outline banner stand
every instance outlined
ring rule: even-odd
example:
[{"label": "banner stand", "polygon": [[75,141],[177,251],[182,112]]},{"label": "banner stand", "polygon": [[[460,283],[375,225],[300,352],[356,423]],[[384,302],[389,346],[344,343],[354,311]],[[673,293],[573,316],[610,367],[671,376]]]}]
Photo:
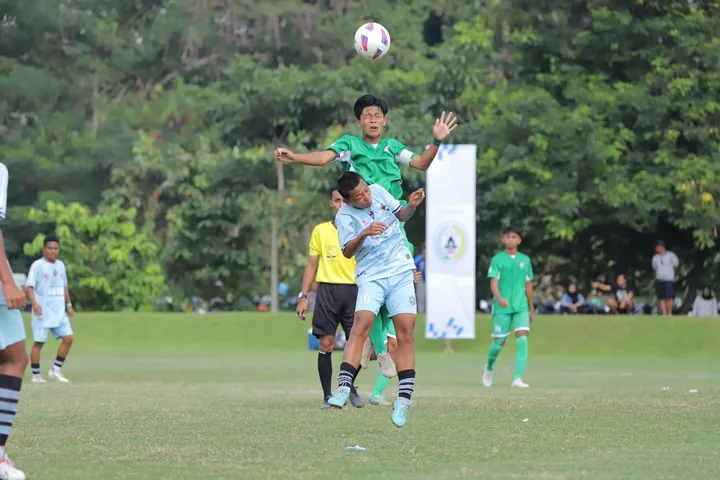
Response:
[{"label": "banner stand", "polygon": [[475,339],[475,317],[476,309],[475,294],[476,272],[476,177],[477,145],[442,145],[436,158],[426,174],[426,264],[425,277],[427,318],[425,337],[431,339],[444,339],[447,353],[453,352],[450,339]]}]

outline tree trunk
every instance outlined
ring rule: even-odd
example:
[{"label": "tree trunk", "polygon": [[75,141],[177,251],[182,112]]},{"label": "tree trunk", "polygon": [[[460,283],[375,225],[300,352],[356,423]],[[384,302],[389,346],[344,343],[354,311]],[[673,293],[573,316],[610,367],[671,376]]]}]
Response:
[{"label": "tree trunk", "polygon": [[271,234],[271,312],[276,313],[279,311],[279,300],[278,289],[279,281],[278,277],[279,267],[278,243],[279,237],[279,213],[280,203],[284,194],[285,184],[283,164],[280,162],[276,162],[277,186],[277,193],[275,201],[273,203],[273,212]]},{"label": "tree trunk", "polygon": [[99,127],[101,114],[100,109],[100,105],[99,82],[98,75],[99,74],[95,73],[93,83],[93,88],[91,100],[92,114],[92,130],[94,134],[97,134]]}]

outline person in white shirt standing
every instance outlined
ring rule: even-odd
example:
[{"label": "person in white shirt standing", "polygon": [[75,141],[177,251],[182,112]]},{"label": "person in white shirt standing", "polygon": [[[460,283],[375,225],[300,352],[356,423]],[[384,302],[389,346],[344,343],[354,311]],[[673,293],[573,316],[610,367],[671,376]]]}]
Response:
[{"label": "person in white shirt standing", "polygon": [[652,259],[652,267],[655,272],[655,281],[656,293],[658,300],[658,306],[660,314],[664,316],[672,316],[675,293],[675,286],[676,274],[679,267],[679,258],[672,252],[667,250],[664,241],[658,241],[656,245],[656,253]]},{"label": "person in white shirt standing", "polygon": [[62,368],[67,357],[74,339],[72,330],[68,316],[73,317],[75,313],[73,309],[69,294],[66,270],[63,262],[58,259],[60,248],[59,238],[54,235],[49,235],[44,238],[43,258],[35,261],[30,268],[26,284],[28,296],[32,304],[32,316],[33,344],[31,355],[32,383],[46,383],[40,373],[40,357],[42,348],[47,339],[48,335],[51,331],[55,339],[61,339],[61,344],[58,350],[56,359],[48,374],[51,378],[63,383],[68,383],[68,379],[63,375]]}]

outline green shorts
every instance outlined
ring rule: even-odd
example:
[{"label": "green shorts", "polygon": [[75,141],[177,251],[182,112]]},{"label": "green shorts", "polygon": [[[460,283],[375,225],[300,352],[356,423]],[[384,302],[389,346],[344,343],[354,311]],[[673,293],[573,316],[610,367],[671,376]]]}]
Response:
[{"label": "green shorts", "polygon": [[492,319],[493,327],[493,331],[491,335],[494,338],[503,338],[508,336],[513,331],[530,331],[530,321],[529,312],[524,312],[506,313],[494,315]]}]

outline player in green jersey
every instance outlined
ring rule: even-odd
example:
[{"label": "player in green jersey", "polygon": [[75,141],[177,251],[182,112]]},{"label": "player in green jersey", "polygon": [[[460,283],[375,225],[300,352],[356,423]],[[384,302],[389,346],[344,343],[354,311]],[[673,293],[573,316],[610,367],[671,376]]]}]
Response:
[{"label": "player in green jersey", "polygon": [[502,240],[505,250],[495,255],[492,259],[488,274],[491,290],[494,297],[492,344],[488,353],[488,357],[483,376],[483,383],[487,388],[492,385],[494,363],[502,350],[512,329],[515,333],[517,350],[515,375],[511,387],[523,388],[530,387],[522,379],[528,356],[528,334],[534,317],[533,292],[532,288],[533,272],[530,257],[517,251],[517,247],[521,242],[520,229],[508,226],[503,233]]},{"label": "player in green jersey", "polygon": [[[324,150],[305,154],[295,153],[285,148],[275,149],[276,160],[286,163],[297,163],[313,166],[323,166],[339,160],[346,170],[354,171],[361,175],[368,184],[378,184],[387,190],[394,198],[403,202],[402,178],[399,163],[425,172],[430,166],[436,155],[441,144],[457,126],[457,118],[451,113],[442,113],[433,126],[433,142],[423,153],[417,154],[412,152],[402,143],[394,139],[381,138],[387,122],[388,107],[386,101],[373,95],[365,94],[355,102],[354,111],[362,137],[345,135]],[[385,342],[388,336],[394,337],[394,327],[384,307],[380,312],[369,336],[376,353],[383,372],[388,377],[395,376],[396,372],[386,348]],[[366,365],[370,354],[369,350],[365,349],[361,365]],[[414,254],[414,247],[407,241],[408,248]]]}]

